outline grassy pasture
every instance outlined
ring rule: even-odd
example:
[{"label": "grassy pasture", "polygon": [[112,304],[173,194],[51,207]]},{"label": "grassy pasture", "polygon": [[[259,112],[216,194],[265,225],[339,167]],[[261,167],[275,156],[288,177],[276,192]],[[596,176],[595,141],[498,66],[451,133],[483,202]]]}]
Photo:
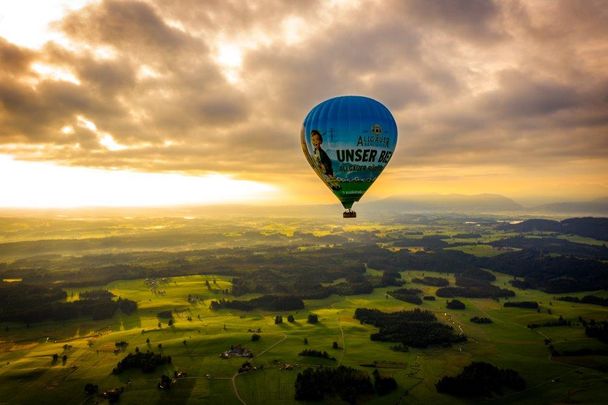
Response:
[{"label": "grassy pasture", "polygon": [[[371,342],[369,335],[377,330],[352,318],[356,307],[376,308],[385,311],[409,310],[418,306],[393,299],[386,292],[397,287],[376,289],[370,294],[305,301],[306,309],[291,313],[297,322],[287,323],[288,312],[209,310],[211,300],[226,297],[222,291],[230,288],[230,278],[213,275],[172,277],[154,293],[143,279],[117,281],[104,285],[67,289],[68,300],[76,300],[81,291],[105,287],[116,295],[138,301],[139,311],[129,316],[118,313],[111,319],[99,321],[84,319],[26,325],[0,324],[0,404],[88,404],[83,388],[88,381],[105,389],[125,385],[121,403],[240,404],[232,385],[247,404],[294,404],[294,382],[299,371],[308,366],[343,364],[372,372],[374,368],[362,366],[376,363],[383,373],[395,377],[400,389],[385,397],[370,398],[368,404],[401,403],[464,404],[469,402],[435,392],[435,383],[444,375],[456,375],[473,360],[489,361],[497,366],[515,369],[525,378],[529,387],[522,393],[505,392],[504,396],[481,402],[529,404],[558,403],[608,403],[608,356],[551,357],[544,340],[550,339],[556,350],[608,349],[608,345],[585,336],[577,318],[608,320],[608,307],[557,301],[553,295],[534,290],[519,290],[509,285],[510,276],[496,273],[495,285],[517,291],[513,301],[538,301],[541,311],[503,307],[505,300],[461,299],[466,305],[465,311],[446,310],[446,298],[423,302],[420,308],[433,311],[441,322],[447,323],[468,336],[468,341],[448,348],[437,347],[397,352],[390,349],[393,343]],[[62,255],[77,250],[78,254],[133,250],[132,263],[163,266],[155,252],[148,252],[164,239],[176,240],[170,249],[230,247],[246,244],[269,243],[262,236],[293,237],[303,229],[302,220],[229,223],[211,223],[198,219],[157,219],[152,225],[149,220],[130,219],[101,221],[80,220],[20,221],[0,218],[0,242],[7,244],[32,240],[74,240],[74,247],[61,245],[42,258],[29,259],[30,246],[6,245],[0,255],[0,261],[22,260],[23,265],[37,267],[42,259],[48,271],[63,270],[67,263],[80,269],[89,262],[67,261]],[[438,234],[455,249],[482,257],[505,253],[486,243],[518,234],[467,225],[435,224],[378,224],[359,220],[350,224],[309,222],[304,228],[316,236],[372,231],[388,246],[397,238],[416,239]],[[173,363],[147,375],[134,369],[117,376],[110,373],[117,362],[134,349],[158,351],[161,343],[163,354],[172,356]],[[254,352],[253,365],[264,368],[234,377],[244,358],[220,359],[219,354],[234,344],[242,344]],[[454,283],[454,276],[413,270],[401,272],[407,288],[423,289],[423,295],[434,295],[438,288],[412,283],[413,277],[442,276]],[[189,373],[167,393],[156,388],[160,374],[172,374],[175,369]],[[560,315],[574,322],[573,326],[530,329],[526,325],[557,319]],[[336,361],[297,356],[305,348],[327,351]],[[116,238],[106,248],[92,240],[90,250],[81,250],[80,239],[107,237]],[[558,235],[574,242],[600,245],[605,242],[569,235]],[[175,324],[171,327],[156,314],[166,310],[174,311]],[[144,235],[148,238],[126,248],[120,245],[134,235]],[[494,323],[482,325],[469,322],[472,316],[489,317]],[[124,352],[115,353],[115,343],[122,340],[130,343]],[[320,316],[318,325],[305,322],[310,311]],[[606,290],[562,295],[579,296],[590,294],[607,297]],[[454,238],[459,233],[480,232],[480,238]],[[262,329],[260,341],[252,342],[250,329]],[[249,240],[243,238],[253,227],[261,236]],[[317,250],[321,244],[310,242],[297,247]],[[274,315],[283,314],[284,324],[274,325]],[[382,270],[367,268],[368,275],[381,276]],[[188,244],[192,233],[200,236],[196,245]],[[258,296],[250,293],[238,299],[248,299]],[[195,302],[188,302],[188,295],[196,296]],[[340,349],[332,349],[332,342],[338,342]],[[61,359],[51,362],[55,352]],[[286,363],[294,369],[283,370]]]},{"label": "grassy pasture", "polygon": [[[237,376],[234,380],[240,395],[247,404],[274,404],[293,403],[294,382],[298,371],[309,365],[346,365],[356,367],[377,362],[384,373],[396,377],[400,389],[387,397],[373,399],[370,403],[393,403],[401,397],[408,403],[467,403],[451,397],[437,394],[434,385],[441,376],[456,374],[472,360],[482,360],[517,370],[526,379],[529,388],[523,393],[510,393],[491,402],[550,403],[568,400],[582,401],[595,400],[608,401],[607,378],[602,368],[608,366],[607,359],[589,356],[551,359],[543,339],[550,338],[557,349],[604,348],[608,346],[587,337],[580,326],[527,329],[526,324],[554,319],[561,315],[567,319],[589,318],[607,319],[608,308],[558,301],[553,296],[537,291],[518,291],[514,300],[534,300],[540,303],[541,311],[503,307],[503,303],[488,299],[461,299],[468,306],[462,311],[446,310],[446,299],[424,302],[420,307],[434,312],[440,321],[448,323],[468,336],[468,342],[448,348],[411,349],[405,353],[392,351],[389,343],[371,341],[368,336],[377,329],[353,319],[354,310],[359,307],[377,308],[387,312],[416,307],[386,295],[389,288],[376,289],[372,294],[346,297],[334,296],[321,300],[306,300],[306,309],[294,313],[296,323],[285,322],[279,326],[274,324],[274,312],[209,311],[209,301],[223,296],[221,291],[229,287],[229,279],[210,276],[173,277],[159,287],[165,294],[154,294],[142,279],[114,282],[104,286],[117,295],[138,301],[139,310],[131,316],[120,314],[109,320],[101,321],[80,320],[24,326],[15,324],[3,325],[0,334],[0,398],[9,398],[12,403],[86,403],[83,388],[88,381],[98,384],[103,388],[126,386],[121,403],[240,403],[233,390],[232,379],[244,358],[220,359],[219,354],[233,344],[243,344],[256,355],[252,362],[264,369]],[[160,342],[164,354],[173,356],[173,364],[148,374],[133,369],[117,376],[110,371],[126,353],[135,349],[157,351]],[[177,369],[187,371],[188,377],[179,381],[170,392],[159,391],[156,386],[160,375]],[[437,288],[411,283],[412,278],[437,273],[408,271],[401,273],[408,286],[420,288],[425,295],[434,295]],[[297,356],[305,348],[327,351],[336,361]],[[170,327],[156,313],[169,309],[174,311],[175,325]],[[489,316],[495,323],[479,326],[468,320],[474,316]],[[125,353],[114,354],[115,341],[128,341]],[[309,312],[318,313],[320,322],[314,326],[305,322]],[[251,342],[249,329],[262,329],[260,342]],[[496,274],[499,287],[508,283],[509,276]],[[197,303],[188,303],[188,294],[200,297]],[[54,352],[61,356],[57,364],[51,364]],[[75,298],[82,289],[67,290]],[[293,370],[282,370],[281,366],[287,363],[293,366]],[[212,290],[206,289],[205,280],[210,280]],[[334,341],[338,342],[340,349],[331,349]],[[63,353],[68,356],[65,364],[60,360]]]}]

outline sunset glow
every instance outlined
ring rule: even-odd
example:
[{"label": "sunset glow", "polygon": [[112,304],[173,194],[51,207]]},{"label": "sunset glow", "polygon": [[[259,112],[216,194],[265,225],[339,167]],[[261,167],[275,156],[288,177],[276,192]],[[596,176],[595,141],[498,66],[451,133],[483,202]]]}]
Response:
[{"label": "sunset glow", "polygon": [[250,202],[269,200],[275,195],[276,189],[271,186],[251,181],[235,180],[225,175],[190,176],[175,174],[140,173],[122,170],[116,171],[67,167],[48,163],[26,162],[17,162],[6,155],[0,155],[0,202],[0,207],[23,208],[109,207],[127,207],[131,206],[154,207],[173,205],[232,203],[246,200]]},{"label": "sunset glow", "polygon": [[49,25],[54,21],[58,20],[68,11],[77,9],[94,0],[47,0],[43,1],[33,0],[22,0],[20,1],[11,1],[3,2],[0,6],[0,36],[20,45],[35,48],[41,47],[50,39],[56,40],[62,37],[61,33],[54,29]]},{"label": "sunset glow", "polygon": [[[386,105],[396,119],[400,139],[389,166],[364,198],[379,199],[401,194],[495,193],[522,200],[567,200],[607,197],[608,107],[608,31],[602,2],[549,1],[495,1],[437,2],[433,0],[281,2],[258,0],[241,7],[223,1],[212,5],[160,0],[53,0],[45,1],[23,0],[0,4],[0,150],[4,180],[0,205],[33,203],[14,177],[6,181],[7,172],[38,178],[29,170],[62,170],[62,178],[84,179],[87,175],[126,179],[136,174],[146,179],[183,179],[169,183],[185,189],[147,194],[143,200],[100,197],[104,204],[169,204],[195,201],[208,202],[208,196],[189,197],[190,183],[215,179],[263,188],[241,194],[225,194],[221,185],[211,201],[253,201],[266,190],[273,190],[276,202],[336,202],[332,194],[319,182],[302,155],[298,139],[304,115],[318,102],[340,95],[366,95]],[[95,204],[90,192],[56,182],[52,183],[63,190],[61,202],[53,193],[38,193],[36,206]]]}]

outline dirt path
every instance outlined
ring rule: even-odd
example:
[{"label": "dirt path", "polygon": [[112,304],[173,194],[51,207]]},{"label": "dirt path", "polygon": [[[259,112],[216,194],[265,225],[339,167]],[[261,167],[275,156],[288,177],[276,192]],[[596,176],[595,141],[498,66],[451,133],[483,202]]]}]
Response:
[{"label": "dirt path", "polygon": [[247,405],[245,401],[243,400],[238,391],[236,384],[236,378],[237,378],[239,374],[238,372],[234,374],[231,379],[232,384],[234,393],[237,398],[243,405]]},{"label": "dirt path", "polygon": [[[341,342],[341,349],[342,347],[341,353],[342,351],[340,358],[337,363],[338,367],[342,362],[346,352],[345,336],[344,333],[340,319],[340,311],[339,309],[336,315],[337,315],[337,321],[340,332],[341,338],[340,336]],[[336,309],[333,303],[329,306],[335,309]]]},{"label": "dirt path", "polygon": [[[236,384],[236,378],[240,375],[237,370],[237,372],[231,377],[231,381],[234,393],[237,398],[243,405],[248,405],[240,395]],[[286,340],[287,336],[287,335],[283,334],[282,338],[261,352],[256,356],[254,356],[254,358],[258,358]]]},{"label": "dirt path", "polygon": [[338,311],[337,318],[338,326],[340,331],[341,337],[341,352],[342,352],[339,360],[337,364],[339,366],[342,362],[346,352],[346,348],[344,332],[341,324],[339,312]]},{"label": "dirt path", "polygon": [[284,333],[281,339],[258,354],[258,355],[254,357],[257,358],[261,356],[275,347],[284,341],[287,337]]}]

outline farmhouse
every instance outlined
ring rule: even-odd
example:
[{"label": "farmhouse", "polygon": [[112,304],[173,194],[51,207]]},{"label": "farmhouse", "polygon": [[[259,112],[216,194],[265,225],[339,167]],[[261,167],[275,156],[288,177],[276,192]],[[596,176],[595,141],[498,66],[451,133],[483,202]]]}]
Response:
[{"label": "farmhouse", "polygon": [[227,350],[220,354],[220,358],[226,359],[234,357],[242,357],[251,358],[253,357],[253,353],[246,348],[245,348],[240,345],[231,345],[229,350]]}]

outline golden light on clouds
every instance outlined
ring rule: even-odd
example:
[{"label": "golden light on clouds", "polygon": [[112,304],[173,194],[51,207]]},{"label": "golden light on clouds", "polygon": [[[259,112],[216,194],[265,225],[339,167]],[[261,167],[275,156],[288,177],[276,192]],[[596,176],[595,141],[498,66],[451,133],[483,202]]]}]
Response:
[{"label": "golden light on clouds", "polygon": [[46,79],[69,82],[77,85],[81,84],[77,77],[76,77],[70,72],[66,70],[59,67],[54,66],[41,63],[35,63],[31,66],[33,71],[37,73],[40,79],[44,80]]},{"label": "golden light on clouds", "polygon": [[226,78],[230,83],[234,84],[238,82],[240,78],[240,70],[242,63],[243,56],[242,55],[242,48],[235,44],[226,42],[218,44],[215,59],[220,66]]},{"label": "golden light on clouds", "polygon": [[[379,100],[393,112],[399,128],[399,143],[390,164],[368,194],[369,199],[405,193],[495,193],[518,198],[576,199],[608,196],[607,162],[608,150],[608,10],[603,1],[435,0],[313,0],[305,2],[258,0],[243,2],[180,0],[25,0],[0,2],[0,154],[5,154],[3,170],[37,177],[20,166],[24,161],[63,165],[61,171],[94,169],[95,177],[105,169],[111,175],[180,173],[191,180],[219,174],[233,181],[251,181],[271,188],[279,202],[336,202],[310,170],[297,142],[305,113],[321,101],[337,95],[360,94]],[[21,191],[4,188],[1,196],[16,194]]]},{"label": "golden light on clouds", "polygon": [[58,20],[69,11],[79,9],[94,0],[20,0],[18,1],[3,1],[0,7],[0,37],[4,37],[14,43],[33,48],[38,48],[42,46],[50,39],[57,40],[63,35],[49,26],[52,22]]}]

